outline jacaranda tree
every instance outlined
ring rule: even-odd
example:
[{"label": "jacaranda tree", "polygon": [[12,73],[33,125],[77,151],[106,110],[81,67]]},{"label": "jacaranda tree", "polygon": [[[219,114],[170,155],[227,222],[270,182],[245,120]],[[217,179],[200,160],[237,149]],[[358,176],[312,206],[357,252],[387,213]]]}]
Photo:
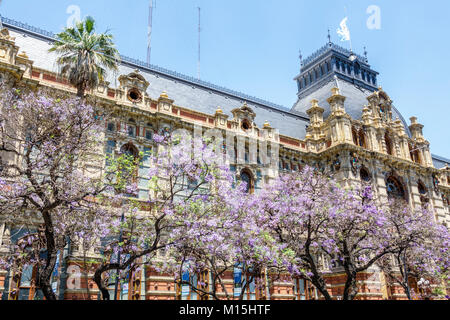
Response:
[{"label": "jacaranda tree", "polygon": [[[173,133],[169,136],[153,135],[155,145],[151,153],[144,156],[151,165],[151,169],[146,174],[150,180],[149,187],[149,200],[140,201],[141,205],[124,214],[120,229],[124,240],[120,242],[112,240],[104,243],[107,249],[101,263],[95,272],[95,280],[102,293],[103,299],[108,300],[110,296],[105,282],[111,275],[107,276],[107,272],[119,270],[125,277],[130,271],[141,267],[143,263],[155,268],[157,254],[163,250],[173,247],[195,235],[199,235],[209,231],[195,219],[201,217],[196,215],[195,206],[215,198],[217,194],[216,188],[220,188],[221,194],[231,197],[230,190],[231,186],[225,187],[222,181],[229,179],[229,169],[223,165],[223,159],[207,146],[207,142],[200,138],[192,139],[187,131]],[[110,259],[113,252],[114,259]]]},{"label": "jacaranda tree", "polygon": [[366,270],[382,257],[392,251],[391,243],[384,241],[386,233],[384,213],[375,204],[370,187],[366,187],[359,190],[347,190],[343,188],[333,179],[307,166],[301,173],[282,175],[271,184],[261,193],[259,203],[261,212],[264,212],[267,227],[273,236],[277,237],[285,266],[292,277],[303,278],[309,281],[315,286],[326,300],[332,299],[326,285],[325,276],[331,273],[333,266],[339,266],[343,268],[347,277],[343,293],[343,299],[348,300],[354,299],[358,291],[356,278],[358,273]]},{"label": "jacaranda tree", "polygon": [[[430,297],[444,294],[449,275],[450,259],[449,252],[450,236],[447,228],[436,222],[433,212],[424,207],[412,209],[405,201],[392,199],[384,210],[386,217],[386,227],[389,231],[389,241],[395,245],[395,251],[376,262],[384,273],[390,285],[400,285],[404,290],[408,298],[412,300],[412,289],[410,285],[411,278],[415,279],[419,286],[423,286],[422,293],[415,293]],[[444,290],[440,289],[444,283]],[[431,288],[432,283],[436,288]]]},{"label": "jacaranda tree", "polygon": [[50,285],[50,279],[55,267],[58,252],[64,249],[68,239],[76,242],[83,238],[84,244],[93,243],[94,239],[106,235],[114,216],[98,201],[98,197],[108,190],[113,182],[98,169],[104,166],[103,150],[104,146],[104,123],[101,115],[91,106],[78,99],[59,95],[46,91],[32,92],[17,90],[4,90],[1,95],[0,132],[0,149],[4,155],[0,179],[0,221],[20,231],[26,230],[19,242],[10,242],[9,255],[2,256],[3,268],[20,271],[26,264],[37,265],[36,287],[41,290],[48,301],[57,299]]}]

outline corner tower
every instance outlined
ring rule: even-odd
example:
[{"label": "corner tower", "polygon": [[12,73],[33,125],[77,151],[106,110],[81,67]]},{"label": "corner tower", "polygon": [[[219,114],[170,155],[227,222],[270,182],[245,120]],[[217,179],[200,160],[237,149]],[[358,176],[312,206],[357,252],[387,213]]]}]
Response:
[{"label": "corner tower", "polygon": [[[331,114],[330,107],[327,100],[333,87],[339,88],[341,94],[346,97],[345,110],[353,119],[358,120],[362,118],[364,106],[368,104],[367,98],[375,92],[379,90],[378,83],[378,77],[379,73],[372,68],[369,64],[366,51],[363,56],[356,54],[348,50],[329,41],[328,43],[313,54],[301,62],[301,67],[300,74],[294,78],[298,85],[297,101],[292,108],[292,111],[305,115],[310,107],[310,102],[315,99],[325,109],[324,114],[324,120]],[[407,129],[406,122],[399,112],[393,106],[392,110],[394,119],[399,118]]]}]

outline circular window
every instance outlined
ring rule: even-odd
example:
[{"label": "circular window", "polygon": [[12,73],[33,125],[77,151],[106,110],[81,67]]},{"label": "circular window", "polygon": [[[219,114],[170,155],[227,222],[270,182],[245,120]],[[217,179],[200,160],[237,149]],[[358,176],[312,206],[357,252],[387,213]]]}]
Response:
[{"label": "circular window", "polygon": [[251,127],[251,125],[249,121],[247,120],[243,120],[242,123],[242,129],[246,131],[250,129]]},{"label": "circular window", "polygon": [[134,88],[128,91],[128,99],[133,102],[140,102],[142,99],[142,95],[138,89]]}]

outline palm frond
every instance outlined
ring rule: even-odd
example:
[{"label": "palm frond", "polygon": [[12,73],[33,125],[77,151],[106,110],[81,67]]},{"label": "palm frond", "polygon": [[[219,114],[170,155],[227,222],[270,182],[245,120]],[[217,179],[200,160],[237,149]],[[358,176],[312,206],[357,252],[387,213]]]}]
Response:
[{"label": "palm frond", "polygon": [[57,34],[55,43],[49,51],[58,53],[60,56],[57,61],[60,68],[61,75],[67,77],[71,84],[80,89],[93,88],[98,85],[98,81],[103,81],[106,76],[107,70],[117,71],[120,60],[120,56],[114,44],[113,37],[109,32],[99,34],[95,33],[95,20],[91,17],[87,17],[83,22],[79,22],[72,28],[65,28],[61,33]]}]

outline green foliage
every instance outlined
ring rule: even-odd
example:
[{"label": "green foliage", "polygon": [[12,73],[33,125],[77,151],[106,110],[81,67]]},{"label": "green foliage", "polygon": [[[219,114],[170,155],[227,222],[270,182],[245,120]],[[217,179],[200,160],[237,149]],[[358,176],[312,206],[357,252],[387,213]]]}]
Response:
[{"label": "green foliage", "polygon": [[58,53],[60,56],[57,61],[61,68],[61,72],[62,76],[67,77],[70,83],[78,89],[78,95],[83,96],[86,89],[94,88],[105,78],[106,70],[117,70],[120,57],[118,52],[113,43],[113,36],[107,32],[99,34],[95,32],[95,20],[91,17],[86,17],[86,19],[77,23],[75,27],[66,28],[60,33],[56,35],[56,40],[53,46],[49,51]]}]

